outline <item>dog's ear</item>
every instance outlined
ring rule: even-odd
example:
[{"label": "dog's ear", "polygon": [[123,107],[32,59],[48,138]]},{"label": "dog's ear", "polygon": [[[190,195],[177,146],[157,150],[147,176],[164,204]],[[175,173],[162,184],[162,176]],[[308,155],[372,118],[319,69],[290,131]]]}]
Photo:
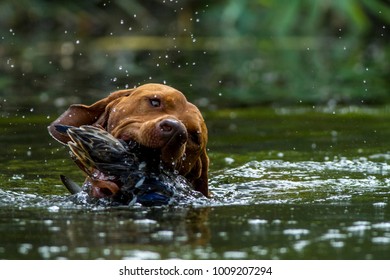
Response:
[{"label": "dog's ear", "polygon": [[[209,159],[206,150],[204,150],[200,156],[197,163],[195,168],[197,175],[192,181],[193,186],[195,190],[200,192],[207,197],[209,197],[208,182],[208,177]],[[192,172],[194,171],[193,169]]]},{"label": "dog's ear", "polygon": [[129,96],[135,89],[128,89],[126,90],[121,90],[111,93],[108,97],[104,98],[89,106],[81,104],[73,104],[60,116],[48,126],[48,130],[50,135],[56,140],[65,145],[70,139],[66,134],[57,131],[56,126],[57,125],[75,126],[78,127],[82,125],[97,125],[104,126],[107,118],[106,112],[106,108],[108,105],[122,97]]}]

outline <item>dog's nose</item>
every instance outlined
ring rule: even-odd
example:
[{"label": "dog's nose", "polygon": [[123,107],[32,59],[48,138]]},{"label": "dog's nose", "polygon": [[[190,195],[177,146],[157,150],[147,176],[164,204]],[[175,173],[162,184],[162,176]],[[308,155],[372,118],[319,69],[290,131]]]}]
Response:
[{"label": "dog's nose", "polygon": [[158,127],[160,131],[162,136],[165,138],[169,138],[175,137],[175,138],[180,141],[177,141],[183,144],[187,141],[187,132],[185,126],[180,121],[173,119],[164,119],[158,123]]},{"label": "dog's nose", "polygon": [[159,126],[162,132],[170,133],[171,132],[174,130],[180,129],[180,125],[179,121],[172,119],[164,119],[166,120],[162,120],[159,124]]}]

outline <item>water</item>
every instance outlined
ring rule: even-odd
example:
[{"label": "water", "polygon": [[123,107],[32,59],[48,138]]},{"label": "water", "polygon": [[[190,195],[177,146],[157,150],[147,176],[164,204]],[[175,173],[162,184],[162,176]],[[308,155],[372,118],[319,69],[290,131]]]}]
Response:
[{"label": "water", "polygon": [[1,160],[0,165],[0,258],[13,259],[193,259],[390,259],[390,215],[389,200],[390,192],[389,109],[355,108],[339,108],[252,109],[205,112],[210,132],[209,154],[211,159],[210,186],[213,196],[207,201],[196,199],[186,206],[164,207],[107,207],[72,201],[60,182],[59,175],[64,174],[81,183],[83,177],[68,157],[67,151],[47,135],[46,128],[51,119],[31,112],[25,115],[4,114],[0,121]]}]

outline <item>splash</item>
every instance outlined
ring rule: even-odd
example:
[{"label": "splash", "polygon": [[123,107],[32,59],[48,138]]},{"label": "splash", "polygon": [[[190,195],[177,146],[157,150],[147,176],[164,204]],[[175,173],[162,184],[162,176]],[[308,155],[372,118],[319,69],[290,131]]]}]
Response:
[{"label": "splash", "polygon": [[[371,157],[354,159],[336,158],[332,161],[317,162],[313,161],[292,162],[280,160],[251,161],[241,166],[216,172],[212,176],[210,183],[214,195],[214,199],[224,204],[240,204],[244,205],[273,203],[277,204],[296,203],[333,203],[348,202],[365,194],[371,194],[373,205],[378,207],[384,203],[381,199],[390,193],[389,184],[390,165],[386,162],[372,161]],[[373,158],[380,158],[387,157],[387,153],[383,155],[374,155]]]},{"label": "splash", "polygon": [[[183,177],[178,176],[172,184],[172,194],[165,206],[151,206],[155,207],[212,207],[238,205],[285,204],[348,204],[354,201],[366,199],[378,212],[389,204],[386,199],[390,194],[390,166],[387,162],[389,154],[375,154],[367,157],[351,159],[345,158],[337,158],[325,161],[304,161],[294,162],[278,160],[251,161],[239,166],[211,172],[209,181],[211,197],[207,198],[192,189]],[[49,211],[61,211],[65,209],[87,209],[102,210],[111,208],[142,209],[147,207],[136,201],[122,205],[113,203],[108,199],[92,199],[85,191],[72,195],[45,195],[37,193],[32,194],[22,191],[6,190],[0,190],[0,206],[23,208],[45,208]],[[17,175],[8,180],[20,184],[22,180]]]}]

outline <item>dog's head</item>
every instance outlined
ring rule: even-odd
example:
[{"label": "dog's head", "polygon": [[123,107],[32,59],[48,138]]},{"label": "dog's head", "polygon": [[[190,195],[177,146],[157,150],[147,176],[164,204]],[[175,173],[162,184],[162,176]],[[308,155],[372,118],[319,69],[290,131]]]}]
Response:
[{"label": "dog's head", "polygon": [[152,148],[159,152],[161,161],[166,168],[175,169],[192,183],[195,189],[207,196],[208,192],[207,176],[208,168],[208,159],[206,147],[208,137],[207,130],[203,117],[197,107],[188,101],[181,92],[169,86],[158,84],[147,84],[136,88],[117,91],[89,106],[80,104],[71,105],[63,114],[48,127],[50,133],[55,139],[64,144],[70,140],[66,134],[61,134],[55,129],[55,125],[59,124],[72,126],[91,125],[101,126],[115,137],[127,141],[134,141],[146,147]]}]

